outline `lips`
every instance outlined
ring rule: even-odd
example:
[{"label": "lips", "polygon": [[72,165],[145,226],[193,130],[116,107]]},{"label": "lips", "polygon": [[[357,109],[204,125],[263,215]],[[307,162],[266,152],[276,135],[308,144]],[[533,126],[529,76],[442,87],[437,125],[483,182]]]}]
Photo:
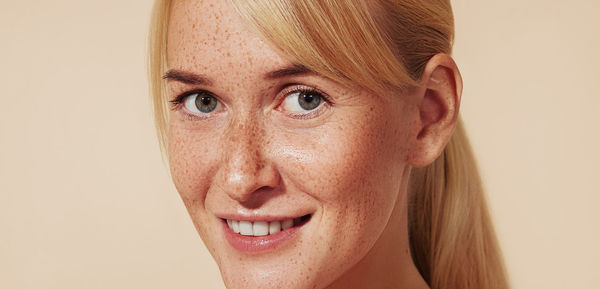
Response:
[{"label": "lips", "polygon": [[226,219],[222,218],[225,237],[229,244],[234,248],[240,251],[249,253],[254,252],[260,252],[277,248],[296,239],[301,228],[311,219],[311,214],[300,217],[277,220],[255,219],[257,220],[236,220],[234,216]]}]

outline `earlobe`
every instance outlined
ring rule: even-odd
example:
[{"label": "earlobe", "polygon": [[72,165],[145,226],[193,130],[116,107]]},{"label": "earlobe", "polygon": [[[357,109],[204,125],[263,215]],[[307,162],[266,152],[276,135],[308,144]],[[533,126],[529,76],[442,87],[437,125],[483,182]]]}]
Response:
[{"label": "earlobe", "polygon": [[450,56],[443,54],[437,54],[429,60],[422,76],[421,84],[422,90],[419,90],[420,95],[418,95],[419,124],[413,139],[414,142],[409,161],[413,166],[425,166],[434,161],[442,151],[452,135],[457,121],[462,90],[462,80],[457,66]]}]

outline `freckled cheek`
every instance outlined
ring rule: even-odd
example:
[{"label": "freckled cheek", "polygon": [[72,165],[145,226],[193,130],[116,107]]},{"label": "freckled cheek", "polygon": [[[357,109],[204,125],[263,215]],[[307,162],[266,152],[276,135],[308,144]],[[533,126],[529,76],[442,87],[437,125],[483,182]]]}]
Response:
[{"label": "freckled cheek", "polygon": [[203,201],[205,195],[210,185],[212,178],[211,174],[212,168],[218,153],[213,145],[211,145],[211,138],[203,136],[202,132],[171,128],[169,136],[168,147],[170,168],[173,181],[179,193],[188,207],[188,202],[196,202]]},{"label": "freckled cheek", "polygon": [[[402,158],[395,151],[388,148],[395,142],[389,139],[395,130],[385,128],[385,120],[364,119],[356,122],[335,122],[330,126],[320,129],[317,137],[311,137],[309,144],[303,144],[305,151],[297,151],[297,156],[293,162],[288,160],[284,165],[297,174],[290,174],[296,183],[302,184],[302,190],[320,200],[323,216],[318,234],[323,246],[315,250],[326,250],[321,253],[327,260],[323,266],[329,268],[327,264],[335,264],[340,268],[344,268],[344,264],[364,254],[382,231],[393,208],[397,185],[400,181],[398,174],[403,163],[396,161]],[[298,139],[289,139],[287,145],[291,147],[303,142]]]},{"label": "freckled cheek", "polygon": [[334,255],[341,256],[340,262],[346,262],[364,253],[382,232],[394,206],[399,187],[402,169],[405,165],[402,161],[402,154],[393,146],[402,145],[395,133],[399,131],[387,123],[385,119],[368,119],[335,129],[321,139],[321,146],[326,148],[315,159],[320,161],[313,166],[320,171],[314,186],[323,206],[324,220],[322,233],[324,239],[329,240],[337,248]]},{"label": "freckled cheek", "polygon": [[401,157],[396,150],[391,148],[394,144],[390,139],[389,132],[384,128],[384,122],[380,125],[376,122],[368,121],[361,125],[356,125],[340,128],[322,138],[319,147],[326,148],[316,154],[313,166],[318,173],[315,179],[319,190],[328,193],[321,196],[324,200],[353,203],[366,198],[368,194],[387,189],[387,185],[390,179],[401,165],[399,161]]}]

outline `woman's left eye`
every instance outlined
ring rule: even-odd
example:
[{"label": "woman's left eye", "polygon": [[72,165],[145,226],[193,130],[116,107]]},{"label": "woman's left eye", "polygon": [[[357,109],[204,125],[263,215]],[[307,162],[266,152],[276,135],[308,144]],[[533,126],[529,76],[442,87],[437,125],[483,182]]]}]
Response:
[{"label": "woman's left eye", "polygon": [[308,90],[292,91],[286,96],[281,105],[281,108],[283,111],[290,112],[301,115],[307,114],[316,109],[320,107],[326,101],[323,95],[316,91]]}]

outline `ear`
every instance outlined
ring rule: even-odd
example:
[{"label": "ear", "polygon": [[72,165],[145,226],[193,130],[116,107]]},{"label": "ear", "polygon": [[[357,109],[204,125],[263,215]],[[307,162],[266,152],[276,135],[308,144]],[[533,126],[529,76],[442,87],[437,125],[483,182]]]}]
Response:
[{"label": "ear", "polygon": [[446,54],[437,54],[430,59],[426,65],[420,83],[421,89],[418,89],[417,101],[419,113],[418,125],[412,136],[412,147],[408,162],[414,166],[425,166],[433,162],[441,153],[452,136],[458,117],[460,102],[462,91],[462,80],[460,73],[456,64],[450,56]]}]

